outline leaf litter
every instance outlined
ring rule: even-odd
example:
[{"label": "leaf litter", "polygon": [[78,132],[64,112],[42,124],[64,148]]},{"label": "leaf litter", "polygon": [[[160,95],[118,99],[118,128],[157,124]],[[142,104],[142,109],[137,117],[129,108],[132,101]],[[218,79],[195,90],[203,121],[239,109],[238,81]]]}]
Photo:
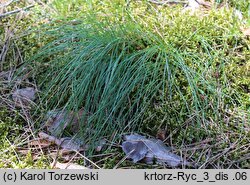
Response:
[{"label": "leaf litter", "polygon": [[49,111],[46,116],[47,121],[46,121],[45,125],[47,128],[47,130],[55,136],[59,136],[63,131],[66,127],[70,125],[70,131],[74,132],[74,133],[78,131],[79,127],[79,123],[83,114],[84,109],[80,109],[78,112],[74,112],[72,111],[68,113],[65,111],[61,110],[57,110]]},{"label": "leaf litter", "polygon": [[35,95],[37,91],[36,92],[35,88],[31,87],[25,87],[27,88],[17,89],[12,93],[12,97],[15,102],[17,106],[26,105],[26,106],[33,102],[35,99]]},{"label": "leaf litter", "polygon": [[157,139],[151,138],[148,139],[144,136],[143,136],[136,134],[132,134],[130,135],[125,135],[124,138],[125,141],[122,144],[122,148],[125,153],[127,156],[127,158],[131,159],[135,163],[142,160],[146,163],[149,164],[153,164],[155,160],[157,162],[156,163],[164,165],[164,164],[168,165],[172,167],[176,167],[182,165],[192,166],[190,164],[190,163],[185,160],[184,160],[179,156],[171,152],[171,148],[166,146],[162,141]]},{"label": "leaf litter", "polygon": [[83,144],[76,139],[68,137],[66,137],[59,139],[54,136],[49,135],[43,132],[40,132],[38,135],[40,139],[43,139],[48,141],[54,144],[55,144],[61,148],[65,150],[74,151],[83,151],[87,149],[87,146]]}]

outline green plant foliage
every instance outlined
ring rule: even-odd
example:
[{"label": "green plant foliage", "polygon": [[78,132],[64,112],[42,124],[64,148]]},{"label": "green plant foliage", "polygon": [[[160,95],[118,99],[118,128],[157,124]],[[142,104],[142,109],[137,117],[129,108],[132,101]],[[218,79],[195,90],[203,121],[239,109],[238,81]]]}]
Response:
[{"label": "green plant foliage", "polygon": [[35,161],[34,161],[30,151],[25,155],[18,154],[17,147],[16,147],[23,138],[19,137],[25,132],[24,129],[24,120],[17,114],[11,114],[8,110],[2,109],[1,108],[0,115],[0,164],[0,168],[48,168],[49,164],[49,163],[48,159],[42,156],[40,157]]},{"label": "green plant foliage", "polygon": [[[168,138],[164,141],[170,145],[174,144],[177,148],[212,138],[216,138],[211,143],[214,156],[235,144],[234,152],[228,153],[226,158],[216,162],[221,167],[233,165],[227,160],[238,161],[247,154],[247,150],[240,150],[242,146],[246,146],[249,142],[250,94],[250,80],[249,67],[250,63],[249,38],[242,33],[241,29],[249,26],[249,2],[244,0],[240,1],[218,1],[217,5],[209,10],[198,11],[193,14],[188,11],[184,11],[182,4],[171,6],[161,6],[145,1],[102,0],[104,1],[53,0],[48,9],[39,10],[38,6],[35,12],[46,20],[33,21],[28,23],[37,28],[33,32],[28,28],[30,34],[26,37],[20,37],[12,39],[18,42],[25,59],[29,58],[28,67],[32,66],[32,73],[38,83],[43,100],[37,114],[59,108],[71,113],[83,110],[78,132],[51,133],[58,136],[73,134],[80,138],[85,143],[93,144],[102,137],[106,137],[113,141],[117,141],[124,132],[140,132],[154,136],[160,128],[166,130]],[[200,165],[207,160],[206,155],[203,150],[194,154],[189,153],[194,161],[200,159]],[[114,166],[121,156],[116,157],[103,165],[109,168]],[[34,165],[28,155],[26,160],[21,167]],[[235,8],[243,13],[242,22],[235,14]],[[240,161],[239,167],[245,167],[250,163]],[[23,27],[27,23],[20,21],[17,28]],[[14,55],[8,52],[8,59],[11,60]],[[217,138],[222,140],[217,147]],[[34,52],[45,44],[34,56]],[[220,7],[223,3],[229,5]]]},{"label": "green plant foliage", "polygon": [[55,40],[39,51],[33,60],[40,61],[45,61],[49,58],[48,79],[52,79],[47,90],[45,99],[50,109],[60,108],[76,112],[84,108],[79,134],[85,141],[93,142],[102,136],[110,136],[116,132],[120,133],[139,130],[153,132],[169,124],[171,129],[177,128],[189,119],[192,129],[188,135],[182,136],[190,141],[204,139],[207,133],[202,127],[208,128],[211,122],[222,123],[226,103],[229,109],[242,104],[237,98],[238,94],[230,95],[231,90],[227,81],[229,76],[225,74],[225,68],[232,64],[228,59],[231,55],[230,51],[240,43],[248,47],[246,41],[240,37],[239,24],[230,11],[224,9],[213,11],[198,19],[196,15],[191,15],[187,12],[177,11],[179,7],[170,9],[158,8],[146,3],[140,5],[130,4],[131,10],[126,11],[125,6],[119,8],[114,12],[110,11],[111,17],[103,17],[102,13],[109,10],[109,5],[94,14],[86,15],[84,19],[78,19],[79,23],[67,21],[58,26],[50,27],[46,33]]}]

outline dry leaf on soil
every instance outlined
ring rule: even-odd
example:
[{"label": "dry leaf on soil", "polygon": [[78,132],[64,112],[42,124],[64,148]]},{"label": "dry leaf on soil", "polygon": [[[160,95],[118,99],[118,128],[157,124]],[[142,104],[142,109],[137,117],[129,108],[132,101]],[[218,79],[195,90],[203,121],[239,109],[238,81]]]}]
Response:
[{"label": "dry leaf on soil", "polygon": [[18,89],[13,92],[12,97],[14,101],[15,101],[18,106],[23,105],[28,105],[33,101],[35,100],[35,96],[36,90],[32,87],[25,87],[27,88]]},{"label": "dry leaf on soil", "polygon": [[71,151],[81,151],[86,150],[87,146],[83,145],[80,141],[76,140],[77,139],[67,137],[59,139],[54,136],[49,135],[43,132],[38,133],[39,137],[50,142],[55,144],[59,146],[63,149]]},{"label": "dry leaf on soil", "polygon": [[48,147],[53,143],[51,142],[50,141],[38,138],[39,139],[32,140],[28,143],[28,147],[31,148],[35,148],[39,147],[40,148],[44,148]]},{"label": "dry leaf on soil", "polygon": [[74,132],[75,134],[79,129],[79,123],[84,111],[85,110],[81,109],[76,113],[72,111],[69,113],[68,113],[65,111],[56,110],[54,111],[49,111],[47,114],[47,121],[45,124],[46,128],[47,126],[48,131],[52,133],[52,135],[57,136],[59,136],[63,131],[66,127],[70,125],[70,131]]},{"label": "dry leaf on soil", "polygon": [[151,139],[146,139],[146,137],[136,134],[130,134],[132,135],[128,135],[124,136],[125,141],[122,144],[122,148],[128,157],[129,158],[133,160],[133,162],[137,162],[143,159],[145,163],[152,164],[155,159],[157,163],[162,164],[166,164],[170,166],[174,167],[178,166],[182,164],[187,165],[191,165],[186,161],[184,160],[179,156],[170,152],[171,150],[170,148],[166,147],[166,145],[160,140],[149,138]]}]

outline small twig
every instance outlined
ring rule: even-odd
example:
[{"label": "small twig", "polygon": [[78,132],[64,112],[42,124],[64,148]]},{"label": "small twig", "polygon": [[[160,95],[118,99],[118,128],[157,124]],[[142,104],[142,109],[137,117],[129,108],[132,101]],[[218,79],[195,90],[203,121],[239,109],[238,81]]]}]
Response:
[{"label": "small twig", "polygon": [[18,12],[27,10],[35,6],[34,4],[32,5],[30,5],[26,7],[14,10],[6,13],[0,14],[0,18],[2,18],[13,14],[18,13]]}]

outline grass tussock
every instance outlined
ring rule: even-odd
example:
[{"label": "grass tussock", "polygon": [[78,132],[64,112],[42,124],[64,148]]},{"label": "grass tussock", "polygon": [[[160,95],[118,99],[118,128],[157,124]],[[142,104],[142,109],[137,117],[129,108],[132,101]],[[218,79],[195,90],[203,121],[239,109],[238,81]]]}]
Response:
[{"label": "grass tussock", "polygon": [[[249,131],[250,107],[249,86],[250,82],[249,69],[250,54],[249,49],[250,44],[249,37],[242,34],[241,28],[249,26],[249,3],[245,1],[219,2],[209,9],[203,9],[193,13],[184,10],[181,4],[173,6],[159,6],[146,1],[82,1],[72,0],[62,3],[65,0],[54,0],[41,10],[37,7],[32,12],[43,19],[39,21],[30,21],[35,30],[28,28],[29,32],[23,37],[13,37],[11,41],[18,44],[21,55],[16,59],[18,64],[24,64],[25,73],[31,69],[32,78],[38,85],[42,99],[39,109],[33,112],[33,117],[39,117],[40,113],[58,109],[64,110],[70,114],[81,112],[77,133],[70,129],[58,129],[52,134],[57,136],[68,135],[78,137],[82,141],[91,145],[93,150],[96,142],[103,138],[113,142],[119,142],[122,134],[130,132],[138,132],[152,136],[163,130],[166,136],[164,141],[167,145],[175,147],[178,153],[182,153],[185,158],[203,168],[244,168],[249,167]],[[113,168],[123,155],[119,152],[115,157],[102,164],[104,168]],[[240,10],[244,20],[240,20],[235,14],[235,9]],[[15,53],[7,52],[6,61],[14,57]],[[118,153],[111,146],[106,152]],[[21,21],[17,25],[22,27],[25,23]],[[37,127],[41,128],[41,119]],[[132,165],[125,162],[121,165]],[[68,127],[73,127],[74,121]]]},{"label": "grass tussock", "polygon": [[[118,14],[118,18],[114,20],[112,16],[104,18],[101,13],[95,15],[91,14],[91,19],[87,16],[75,25],[68,21],[47,32],[54,40],[39,52],[36,59],[49,60],[50,67],[46,69],[50,80],[45,99],[50,109],[59,108],[76,112],[84,108],[79,134],[85,140],[93,141],[103,136],[109,137],[126,132],[148,130],[155,132],[160,128],[168,125],[172,130],[188,120],[193,127],[209,131],[212,123],[220,128],[227,110],[237,106],[245,106],[237,98],[240,94],[228,94],[233,92],[228,81],[228,75],[224,73],[226,68],[232,64],[227,58],[232,56],[228,52],[234,49],[235,45],[242,44],[248,47],[246,41],[240,38],[240,32],[235,31],[239,26],[235,17],[233,17],[230,11],[223,10],[208,12],[207,15],[198,19],[196,15],[191,15],[187,12],[182,14],[178,13],[171,13],[170,9],[165,9],[156,11],[155,7],[143,4],[140,8]],[[206,136],[194,129],[188,140],[199,140]],[[225,21],[221,18],[222,14],[229,19]],[[120,21],[119,16],[124,16]],[[228,43],[234,43],[233,47]]]}]

